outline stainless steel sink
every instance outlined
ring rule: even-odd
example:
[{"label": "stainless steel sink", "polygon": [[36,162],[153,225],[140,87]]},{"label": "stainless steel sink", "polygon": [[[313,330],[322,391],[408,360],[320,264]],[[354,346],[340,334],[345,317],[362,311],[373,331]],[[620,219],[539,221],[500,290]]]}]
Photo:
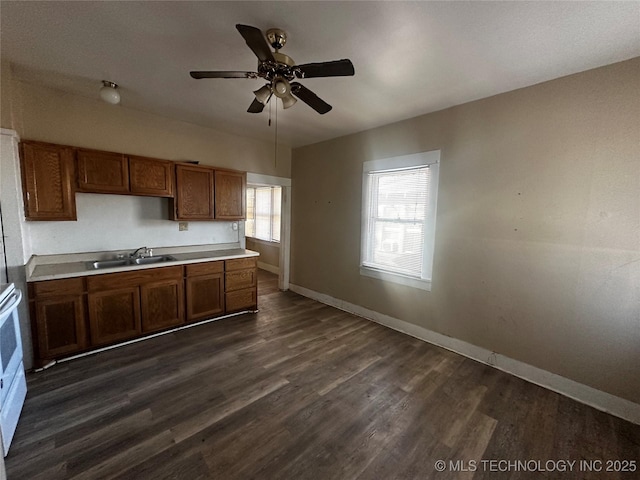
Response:
[{"label": "stainless steel sink", "polygon": [[175,257],[168,255],[162,255],[160,256],[155,256],[136,258],[131,260],[137,265],[144,265],[164,262],[171,261],[175,261]]},{"label": "stainless steel sink", "polygon": [[129,258],[106,260],[87,262],[87,269],[93,270],[118,267],[129,266],[147,265],[171,261],[175,261],[175,257],[168,255],[161,255],[157,256],[134,258]]},{"label": "stainless steel sink", "polygon": [[87,265],[88,269],[96,269],[111,268],[123,266],[130,265],[131,259],[114,259],[112,260],[107,260],[88,262]]}]

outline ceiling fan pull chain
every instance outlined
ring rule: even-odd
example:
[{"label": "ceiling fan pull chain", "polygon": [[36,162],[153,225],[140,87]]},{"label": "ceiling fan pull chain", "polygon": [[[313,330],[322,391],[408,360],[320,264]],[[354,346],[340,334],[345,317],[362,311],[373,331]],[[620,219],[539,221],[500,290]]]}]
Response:
[{"label": "ceiling fan pull chain", "polygon": [[274,101],[275,105],[275,130],[274,161],[274,168],[277,168],[277,148],[278,140],[277,142],[278,134],[278,124],[277,117],[278,119],[277,108],[277,97]]}]

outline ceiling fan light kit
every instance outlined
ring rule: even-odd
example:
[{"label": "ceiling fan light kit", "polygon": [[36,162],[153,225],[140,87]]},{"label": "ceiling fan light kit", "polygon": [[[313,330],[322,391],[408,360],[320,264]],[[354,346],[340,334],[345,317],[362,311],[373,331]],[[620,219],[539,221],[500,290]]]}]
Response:
[{"label": "ceiling fan light kit", "polygon": [[253,92],[256,98],[262,105],[266,105],[270,99],[273,93],[270,85],[268,84],[266,85],[265,85],[259,89]]},{"label": "ceiling fan light kit", "polygon": [[[295,104],[298,98],[322,115],[333,108],[303,85],[292,80],[297,79],[339,76],[352,76],[355,72],[352,62],[348,59],[325,62],[296,65],[292,58],[278,51],[286,44],[287,34],[283,30],[275,28],[268,29],[265,36],[257,27],[237,24],[236,27],[258,59],[258,72],[224,71],[191,71],[190,76],[195,79],[212,78],[262,78],[270,82],[254,92],[255,98],[247,111],[251,113],[261,113],[273,95],[282,100],[285,109],[289,108]],[[271,51],[269,44],[275,51]]]},{"label": "ceiling fan light kit", "polygon": [[100,96],[102,100],[110,104],[114,105],[119,104],[120,100],[120,95],[117,90],[118,86],[116,83],[109,81],[103,80],[102,83],[103,85],[100,89]]}]

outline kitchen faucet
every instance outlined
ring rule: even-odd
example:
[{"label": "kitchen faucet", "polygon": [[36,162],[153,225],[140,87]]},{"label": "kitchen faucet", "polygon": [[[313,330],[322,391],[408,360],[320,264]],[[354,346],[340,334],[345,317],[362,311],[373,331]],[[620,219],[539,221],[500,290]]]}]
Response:
[{"label": "kitchen faucet", "polygon": [[[145,246],[137,249],[132,253],[128,256],[131,258],[141,258],[148,257],[153,255],[152,250]],[[139,253],[138,252],[142,251],[143,252]]]}]

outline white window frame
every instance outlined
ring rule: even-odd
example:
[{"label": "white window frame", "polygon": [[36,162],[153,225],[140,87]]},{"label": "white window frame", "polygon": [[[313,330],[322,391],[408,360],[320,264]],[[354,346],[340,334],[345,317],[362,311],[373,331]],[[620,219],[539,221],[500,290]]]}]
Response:
[{"label": "white window frame", "polygon": [[[362,215],[360,275],[430,291],[432,284],[433,256],[434,252],[437,200],[440,154],[439,150],[369,161],[363,163]],[[364,260],[368,231],[369,189],[370,173],[421,167],[429,166],[430,172],[429,204],[430,208],[426,215],[423,251],[423,259],[422,274],[420,278],[409,276],[379,268],[364,265]]]},{"label": "white window frame", "polygon": [[[262,242],[268,244],[281,244],[282,214],[282,187],[278,185],[269,185],[247,184],[247,192],[251,189],[270,189],[271,198],[270,201],[270,238],[269,240],[249,235],[245,233],[246,237],[258,242]],[[279,240],[274,240],[273,221],[272,219],[273,215],[273,206],[276,199],[276,189],[279,189],[280,211],[280,230],[278,230]],[[255,219],[256,207],[256,198],[254,195],[254,232],[256,229]]]}]

